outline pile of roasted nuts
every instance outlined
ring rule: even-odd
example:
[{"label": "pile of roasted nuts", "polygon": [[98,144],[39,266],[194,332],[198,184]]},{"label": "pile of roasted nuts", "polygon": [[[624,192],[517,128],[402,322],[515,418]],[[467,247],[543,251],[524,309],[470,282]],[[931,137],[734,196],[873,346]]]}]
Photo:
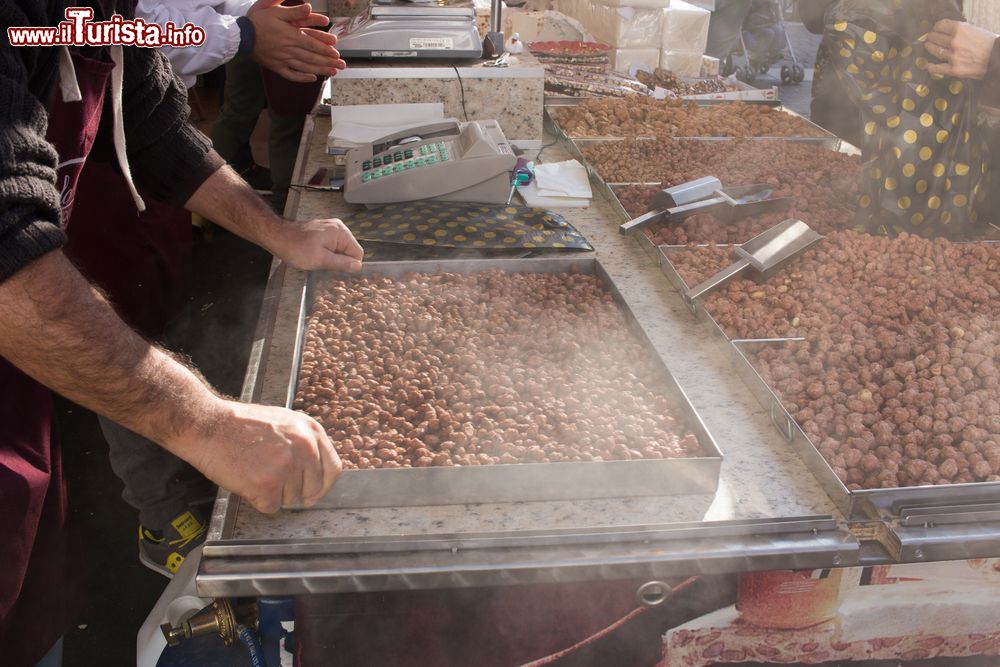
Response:
[{"label": "pile of roasted nuts", "polygon": [[756,215],[731,221],[726,221],[714,215],[704,214],[693,216],[681,222],[670,225],[660,223],[652,225],[644,231],[655,245],[679,245],[697,242],[740,243],[746,242],[788,218],[797,218],[809,221],[816,219],[822,220],[815,230],[825,233],[834,229],[850,227],[854,216],[845,211],[836,211],[822,217],[805,214],[794,207],[789,207],[782,212]]},{"label": "pile of roasted nuts", "polygon": [[674,267],[689,288],[700,284],[719,271],[734,262],[733,255],[733,247],[712,244],[701,246],[692,245],[684,249],[671,249],[669,257]]},{"label": "pile of roasted nuts", "polygon": [[347,468],[379,468],[675,458],[701,455],[699,441],[686,425],[661,369],[629,328],[625,315],[596,277],[578,274],[504,273],[493,271],[475,274],[411,274],[399,279],[373,276],[350,281],[330,280],[320,285],[307,328],[295,407],[315,417],[327,430]]},{"label": "pile of roasted nuts", "polygon": [[660,100],[650,97],[638,97],[626,99],[590,99],[577,106],[560,108],[553,113],[559,126],[569,137],[638,137],[645,136],[661,138],[682,137],[799,137],[826,136],[823,132],[803,119],[760,104],[733,103],[699,106],[694,102],[675,99]]},{"label": "pile of roasted nuts", "polygon": [[616,141],[583,143],[580,148],[586,160],[606,183],[660,183],[667,187],[709,175],[715,176],[728,186],[766,183],[804,187],[817,185],[842,197],[844,188],[856,189],[861,171],[860,158],[834,151],[813,142],[797,142],[737,139],[716,141],[685,140],[627,139]]},{"label": "pile of roasted nuts", "polygon": [[628,214],[635,217],[649,210],[650,197],[659,190],[706,176],[716,176],[726,186],[765,184],[773,187],[773,197],[789,197],[794,201],[779,214],[768,214],[728,222],[709,214],[696,215],[678,223],[651,225],[646,232],[656,244],[683,245],[690,243],[739,243],[747,241],[782,220],[792,217],[803,219],[814,229],[823,234],[853,226],[861,171],[858,158],[808,143],[741,140],[712,142],[704,141],[627,140],[582,146],[582,150],[587,160],[607,183],[643,183],[660,182],[662,186],[636,186],[616,187],[614,191]]},{"label": "pile of roasted nuts", "polygon": [[[732,338],[802,336],[806,341],[764,346],[750,353],[754,364],[841,479],[852,489],[1000,481],[1000,373],[997,366],[1000,335],[1000,247],[990,244],[961,244],[902,235],[895,240],[847,231],[832,234],[778,276],[762,284],[739,280],[706,299],[706,307]],[[724,248],[692,248],[693,260],[683,251],[670,258],[692,280],[726,261]]]}]

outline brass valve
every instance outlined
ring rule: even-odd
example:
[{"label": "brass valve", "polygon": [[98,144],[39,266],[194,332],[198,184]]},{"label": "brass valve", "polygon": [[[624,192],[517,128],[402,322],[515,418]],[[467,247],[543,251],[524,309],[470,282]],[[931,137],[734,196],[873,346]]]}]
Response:
[{"label": "brass valve", "polygon": [[247,605],[235,610],[229,599],[216,599],[212,604],[206,607],[176,627],[172,627],[168,622],[160,626],[169,646],[177,646],[182,640],[209,634],[218,634],[225,646],[230,647],[235,643],[237,636],[238,617],[243,620],[252,619],[256,614],[255,605]]}]

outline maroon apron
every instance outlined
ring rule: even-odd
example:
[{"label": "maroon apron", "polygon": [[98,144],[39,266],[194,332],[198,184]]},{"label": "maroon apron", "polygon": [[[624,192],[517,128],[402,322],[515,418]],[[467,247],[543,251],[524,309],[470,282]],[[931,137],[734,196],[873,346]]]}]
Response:
[{"label": "maroon apron", "polygon": [[[0,537],[0,655],[5,666],[34,665],[64,633],[78,611],[82,588],[83,563],[78,562],[80,550],[72,534],[58,441],[54,430],[52,397],[49,391],[0,358]],[[113,64],[72,55],[82,99],[78,102],[64,102],[58,84],[49,107],[48,138],[59,154],[58,180],[63,206],[62,220],[67,220],[72,209],[78,179],[98,131],[105,92]]]},{"label": "maroon apron", "polygon": [[154,200],[141,191],[147,210],[138,212],[124,177],[114,164],[91,159],[86,164],[81,175],[72,215],[67,226],[68,241],[65,252],[84,275],[105,292],[124,321],[150,339],[160,340],[168,324],[186,302],[192,271],[192,228],[190,214],[186,211]]}]

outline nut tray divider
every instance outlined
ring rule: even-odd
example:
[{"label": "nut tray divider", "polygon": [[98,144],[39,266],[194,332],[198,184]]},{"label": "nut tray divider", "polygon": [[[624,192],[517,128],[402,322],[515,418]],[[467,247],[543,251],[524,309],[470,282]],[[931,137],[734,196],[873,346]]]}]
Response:
[{"label": "nut tray divider", "polygon": [[494,270],[509,272],[566,273],[571,271],[597,276],[625,314],[631,329],[659,368],[687,425],[696,436],[705,455],[699,457],[622,461],[499,464],[479,466],[345,470],[331,492],[314,507],[332,508],[433,505],[496,502],[559,500],[714,493],[717,489],[722,454],[698,413],[676,381],[607,273],[595,257],[585,258],[561,258],[374,262],[366,264],[360,274],[310,273],[303,292],[286,405],[291,407],[296,391],[304,337],[317,283],[322,277],[333,276],[349,280],[370,275],[397,277],[410,273],[454,272],[468,274]]}]

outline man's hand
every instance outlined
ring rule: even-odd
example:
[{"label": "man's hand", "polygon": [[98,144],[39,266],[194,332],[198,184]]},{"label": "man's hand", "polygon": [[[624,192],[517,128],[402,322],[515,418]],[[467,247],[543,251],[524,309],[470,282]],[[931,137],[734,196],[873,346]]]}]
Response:
[{"label": "man's hand", "polygon": [[930,55],[943,62],[929,64],[927,70],[934,75],[961,78],[981,79],[985,78],[994,44],[997,38],[996,34],[968,23],[951,20],[942,20],[937,22],[927,38],[925,47]]},{"label": "man's hand", "polygon": [[266,245],[275,255],[298,269],[307,270],[328,270],[356,272],[361,270],[364,251],[343,222],[336,218],[332,219],[295,222],[288,221],[274,229],[272,241]]},{"label": "man's hand", "polygon": [[103,297],[76,271],[60,251],[45,254],[0,284],[0,355],[38,381],[82,405],[154,441],[196,467],[218,484],[247,498],[260,511],[273,512],[283,505],[313,504],[326,493],[341,472],[341,463],[322,427],[309,416],[281,408],[238,403],[221,398],[191,370],[126,327]]},{"label": "man's hand", "polygon": [[291,265],[304,270],[318,270],[359,271],[364,254],[362,248],[342,221],[335,219],[304,221],[290,221],[279,217],[229,166],[223,166],[204,182],[186,203],[186,208],[257,244]]},{"label": "man's hand", "polygon": [[324,26],[329,22],[326,16],[312,12],[310,3],[287,8],[280,5],[281,0],[258,0],[246,14],[255,27],[255,42],[251,56],[256,62],[289,80],[308,83],[316,80],[317,76],[332,76],[347,66],[335,48],[337,37],[326,32],[313,29],[309,26]]},{"label": "man's hand", "polygon": [[177,439],[169,444],[170,449],[185,454],[185,458],[210,479],[222,487],[240,495],[261,512],[272,513],[284,506],[312,506],[327,493],[342,471],[341,461],[325,431],[316,421],[304,414],[277,407],[247,404],[220,399],[214,409],[206,413]]}]

